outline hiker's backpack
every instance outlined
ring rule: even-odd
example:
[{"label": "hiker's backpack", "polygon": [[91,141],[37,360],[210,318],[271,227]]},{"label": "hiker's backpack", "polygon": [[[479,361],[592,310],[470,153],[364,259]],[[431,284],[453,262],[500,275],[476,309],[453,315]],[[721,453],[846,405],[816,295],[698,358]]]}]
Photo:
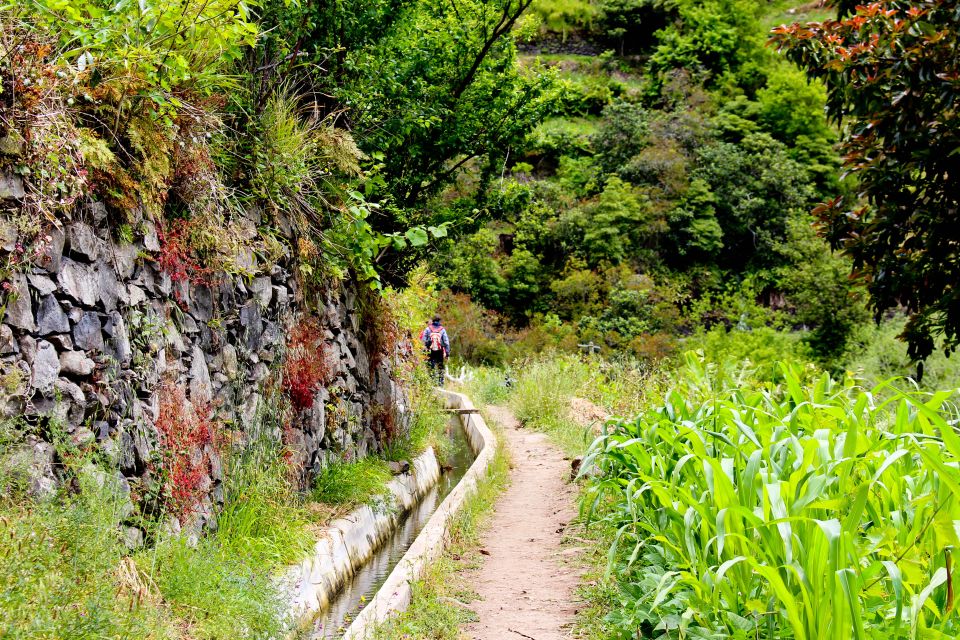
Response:
[{"label": "hiker's backpack", "polygon": [[443,350],[442,336],[443,328],[441,327],[436,328],[430,327],[429,344],[429,349],[431,352],[435,352]]}]

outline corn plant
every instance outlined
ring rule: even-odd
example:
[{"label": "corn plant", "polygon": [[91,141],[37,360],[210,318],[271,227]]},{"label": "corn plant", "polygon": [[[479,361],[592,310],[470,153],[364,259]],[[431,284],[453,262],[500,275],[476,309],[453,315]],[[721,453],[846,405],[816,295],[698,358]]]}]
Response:
[{"label": "corn plant", "polygon": [[849,379],[838,381],[795,366],[781,365],[782,383],[775,385],[706,366],[691,354],[674,387],[661,402],[632,421],[618,422],[594,443],[583,467],[597,473],[583,504],[589,518],[605,518],[617,531],[610,553],[610,569],[619,572],[623,606],[612,618],[628,637],[753,638],[807,640],[865,638],[954,638],[960,630],[954,607],[954,585],[951,560],[960,529],[960,443],[947,391],[928,395],[898,391],[891,382],[867,391]]}]

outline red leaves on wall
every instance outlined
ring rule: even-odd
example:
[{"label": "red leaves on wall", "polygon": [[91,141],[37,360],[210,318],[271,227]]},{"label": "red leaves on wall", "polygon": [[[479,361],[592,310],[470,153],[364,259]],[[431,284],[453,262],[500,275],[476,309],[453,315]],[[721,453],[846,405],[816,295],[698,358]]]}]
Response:
[{"label": "red leaves on wall", "polygon": [[189,242],[193,222],[183,219],[176,219],[168,222],[157,230],[160,243],[160,250],[157,261],[161,269],[168,274],[173,282],[179,282],[188,281],[194,284],[209,284],[211,272],[209,268],[203,267],[192,254]]},{"label": "red leaves on wall", "polygon": [[284,389],[296,410],[302,411],[313,406],[314,395],[319,387],[327,382],[329,374],[324,338],[318,322],[313,319],[303,319],[292,330],[287,346],[287,352],[283,371]]},{"label": "red leaves on wall", "polygon": [[193,405],[187,402],[184,389],[169,382],[161,388],[159,412],[155,425],[159,434],[163,468],[170,510],[179,517],[188,515],[194,511],[203,497],[205,481],[211,470],[210,456],[206,449],[208,445],[217,445],[216,424],[212,418],[212,408],[209,404]]}]

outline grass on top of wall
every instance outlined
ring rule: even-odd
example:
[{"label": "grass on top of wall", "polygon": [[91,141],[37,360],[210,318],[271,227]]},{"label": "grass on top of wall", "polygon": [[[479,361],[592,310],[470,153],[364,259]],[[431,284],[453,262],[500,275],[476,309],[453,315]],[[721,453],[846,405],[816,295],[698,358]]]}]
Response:
[{"label": "grass on top of wall", "polygon": [[326,465],[315,477],[310,499],[314,501],[347,509],[374,502],[385,493],[387,483],[392,476],[385,460],[374,457],[369,457],[353,461],[335,460]]}]

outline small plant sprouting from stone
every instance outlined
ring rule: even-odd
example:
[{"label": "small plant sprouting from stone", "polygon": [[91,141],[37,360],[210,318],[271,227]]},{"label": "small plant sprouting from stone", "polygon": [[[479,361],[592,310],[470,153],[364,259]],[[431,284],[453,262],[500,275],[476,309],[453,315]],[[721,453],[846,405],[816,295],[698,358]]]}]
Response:
[{"label": "small plant sprouting from stone", "polygon": [[126,320],[129,328],[130,341],[134,352],[134,365],[139,368],[148,366],[157,350],[162,347],[165,338],[166,328],[163,319],[152,313],[144,313],[134,308],[128,315]]}]

